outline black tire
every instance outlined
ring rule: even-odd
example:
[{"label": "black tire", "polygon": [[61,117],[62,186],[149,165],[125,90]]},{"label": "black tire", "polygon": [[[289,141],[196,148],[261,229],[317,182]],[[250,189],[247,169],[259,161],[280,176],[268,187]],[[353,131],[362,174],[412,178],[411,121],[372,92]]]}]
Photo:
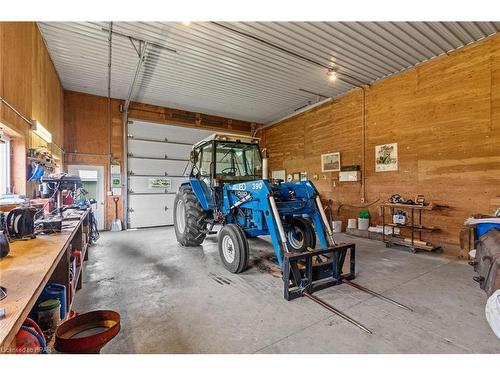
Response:
[{"label": "black tire", "polygon": [[317,239],[315,229],[311,220],[310,219],[306,219],[306,220],[309,224],[308,226],[310,230],[312,241],[311,245],[310,247],[314,250],[316,247],[316,243]]},{"label": "black tire", "polygon": [[249,257],[249,248],[247,239],[244,232],[241,227],[235,224],[226,224],[220,231],[218,237],[218,244],[219,254],[225,268],[232,273],[241,273],[247,268]]},{"label": "black tire", "polygon": [[287,244],[288,250],[295,253],[304,252],[309,248],[315,249],[316,239],[314,229],[310,221],[302,217],[293,217],[287,226],[286,230]]},{"label": "black tire", "polygon": [[198,246],[205,240],[207,233],[207,215],[203,210],[198,200],[189,185],[181,187],[174,200],[174,224],[177,241],[183,246]]}]

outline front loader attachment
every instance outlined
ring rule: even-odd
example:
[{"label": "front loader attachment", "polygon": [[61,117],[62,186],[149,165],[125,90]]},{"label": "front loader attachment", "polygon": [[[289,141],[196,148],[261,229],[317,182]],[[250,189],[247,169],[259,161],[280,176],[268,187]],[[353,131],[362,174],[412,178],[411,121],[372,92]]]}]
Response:
[{"label": "front loader attachment", "polygon": [[[315,295],[312,293],[326,288],[343,283],[404,309],[409,311],[413,311],[411,308],[351,281],[355,278],[355,245],[351,243],[333,246],[325,249],[314,250],[300,253],[286,253],[284,257],[283,266],[284,294],[284,299],[291,300],[300,297],[305,297],[361,329],[366,333],[371,334],[372,331],[351,317]],[[348,270],[344,273],[344,264],[348,258]]]},{"label": "front loader attachment", "polygon": [[[284,299],[291,300],[303,296],[305,292],[310,293],[335,285],[342,283],[342,279],[351,280],[355,278],[355,245],[351,243],[342,245],[300,253],[286,253],[284,257],[283,269],[284,289]],[[347,256],[349,259],[349,271],[344,274],[343,269]]]}]

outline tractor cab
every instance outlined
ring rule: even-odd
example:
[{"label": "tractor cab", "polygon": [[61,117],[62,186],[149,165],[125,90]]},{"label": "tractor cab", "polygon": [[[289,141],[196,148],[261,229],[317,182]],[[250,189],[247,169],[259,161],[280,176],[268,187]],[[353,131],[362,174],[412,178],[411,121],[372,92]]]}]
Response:
[{"label": "tractor cab", "polygon": [[204,181],[208,187],[212,188],[221,186],[228,183],[233,183],[256,180],[262,178],[262,161],[258,143],[259,139],[254,137],[239,135],[220,133],[216,133],[194,145],[191,154],[191,166],[190,177]]}]

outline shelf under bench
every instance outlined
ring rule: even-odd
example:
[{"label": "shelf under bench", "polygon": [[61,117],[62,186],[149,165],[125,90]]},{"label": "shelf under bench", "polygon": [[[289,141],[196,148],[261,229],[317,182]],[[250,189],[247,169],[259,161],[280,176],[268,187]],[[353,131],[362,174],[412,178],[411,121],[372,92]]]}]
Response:
[{"label": "shelf under bench", "polygon": [[6,316],[0,320],[0,353],[11,352],[15,347],[15,337],[21,326],[32,309],[48,282],[56,282],[67,286],[68,313],[74,298],[74,293],[72,293],[72,299],[68,298],[70,294],[69,269],[70,264],[71,248],[78,248],[82,250],[82,264],[79,268],[73,282],[76,291],[78,284],[81,284],[81,274],[83,266],[84,252],[87,248],[88,230],[87,219],[88,211],[79,211],[81,217],[77,220],[63,221],[63,227],[62,232],[48,235],[38,235],[35,239],[15,241],[10,244],[10,252],[8,256],[0,260],[0,285],[7,289],[7,297],[0,302],[0,307],[4,309]]}]

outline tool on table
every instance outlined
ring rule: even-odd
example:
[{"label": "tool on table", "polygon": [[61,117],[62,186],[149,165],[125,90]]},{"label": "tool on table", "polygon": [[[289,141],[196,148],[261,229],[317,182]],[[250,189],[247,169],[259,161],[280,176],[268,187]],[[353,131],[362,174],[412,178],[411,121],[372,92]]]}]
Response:
[{"label": "tool on table", "polygon": [[38,230],[43,233],[47,234],[54,233],[58,233],[62,231],[62,221],[60,217],[50,217],[43,219],[39,220],[36,222],[37,226],[37,230]]},{"label": "tool on table", "polygon": [[417,194],[415,198],[415,204],[420,205],[425,205],[425,196],[422,194]]},{"label": "tool on table", "polygon": [[111,231],[122,231],[122,223],[121,221],[118,217],[118,205],[119,197],[114,197],[113,199],[115,206],[115,217],[112,222],[111,229]]},{"label": "tool on table", "polygon": [[65,190],[67,195],[69,191],[73,194],[77,192],[82,186],[82,182],[79,176],[68,175],[65,173],[58,175],[53,175],[46,177],[45,176],[41,178],[41,186],[48,186],[46,187],[55,193],[52,194],[57,194],[57,207],[56,211],[58,215],[61,215],[65,208],[63,204],[64,198],[63,190],[64,192]]},{"label": "tool on table", "polygon": [[6,226],[6,220],[4,212],[0,212],[0,258],[2,258],[8,255],[10,250],[9,240],[7,231]]},{"label": "tool on table", "polygon": [[1,286],[0,287],[0,300],[2,300],[6,298],[7,296],[7,289],[5,287]]},{"label": "tool on table", "polygon": [[10,238],[15,239],[24,239],[35,238],[34,218],[36,213],[36,209],[32,207],[17,207],[9,212],[7,216],[6,223],[6,228]]}]

